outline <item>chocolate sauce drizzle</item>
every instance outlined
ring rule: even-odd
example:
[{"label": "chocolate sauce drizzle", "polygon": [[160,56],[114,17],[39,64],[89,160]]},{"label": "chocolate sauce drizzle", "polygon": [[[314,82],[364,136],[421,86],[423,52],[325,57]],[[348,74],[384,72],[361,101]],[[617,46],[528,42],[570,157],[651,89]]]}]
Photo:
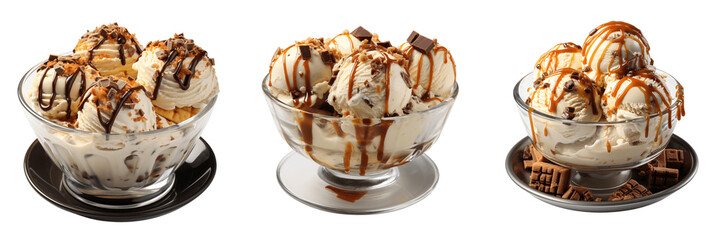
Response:
[{"label": "chocolate sauce drizzle", "polygon": [[[137,86],[127,90],[116,104],[110,117],[107,122],[104,122],[102,116],[100,108],[97,98],[95,100],[97,116],[99,122],[103,127],[107,134],[111,133],[112,127],[121,109],[125,104],[128,100],[131,95],[136,91],[145,90],[143,86]],[[92,94],[86,93],[80,104],[78,109],[81,110],[83,109],[84,105]],[[94,87],[99,87],[98,82],[94,82],[87,91],[89,91]],[[111,87],[118,91],[122,90],[115,87]]]},{"label": "chocolate sauce drizzle", "polygon": [[[191,61],[188,70],[192,73],[184,75],[186,76],[181,79],[180,75],[181,75],[183,68],[183,63],[188,56],[183,56],[178,62],[175,70],[173,74],[173,78],[178,84],[182,90],[186,90],[190,88],[192,78],[195,74],[195,69],[203,57],[207,55],[207,51],[201,50]],[[168,54],[161,69],[156,73],[155,86],[153,93],[151,97],[150,96],[151,100],[156,100],[163,81],[163,74],[168,66],[177,58],[179,54],[177,50],[172,49]]]},{"label": "chocolate sauce drizzle", "polygon": [[[97,42],[88,52],[89,52],[88,64],[95,68],[92,62],[94,51],[98,49],[109,37],[106,31],[101,31],[100,37],[101,35],[102,39]],[[126,65],[126,61],[123,46],[127,41],[123,35],[124,34],[118,34],[117,38],[115,39],[119,46],[117,50],[119,55],[120,60],[122,65]],[[132,43],[135,45],[136,52],[139,56],[142,52],[139,44],[135,38],[131,38]]]},{"label": "chocolate sauce drizzle", "polygon": [[[81,79],[78,94],[79,98],[85,91],[86,77],[82,70],[82,66],[78,66],[78,67],[74,73],[68,76],[65,81],[65,92],[64,90],[65,98],[67,103],[65,119],[60,120],[66,120],[70,119],[71,111],[72,100],[71,96],[71,89],[78,75],[80,75]],[[38,102],[40,107],[43,111],[47,111],[51,110],[57,95],[56,86],[58,77],[64,73],[64,70],[61,65],[59,68],[53,68],[56,72],[53,78],[51,88],[52,94],[50,99],[48,105],[44,105],[42,99],[43,93],[43,87],[46,76],[51,67],[47,66],[48,62],[45,62],[46,68],[41,77],[40,82],[38,86]]]}]

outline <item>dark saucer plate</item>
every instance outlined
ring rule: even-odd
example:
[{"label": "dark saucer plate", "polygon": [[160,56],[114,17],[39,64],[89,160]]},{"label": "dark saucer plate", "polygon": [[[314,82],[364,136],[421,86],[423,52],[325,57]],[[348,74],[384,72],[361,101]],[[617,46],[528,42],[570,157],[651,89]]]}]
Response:
[{"label": "dark saucer plate", "polygon": [[[679,172],[679,179],[678,183],[662,191],[655,192],[651,195],[629,200],[617,201],[588,202],[565,199],[541,192],[529,186],[530,178],[530,171],[525,170],[520,156],[523,152],[525,146],[531,144],[531,140],[527,136],[519,141],[510,151],[507,156],[506,163],[506,170],[509,176],[517,185],[531,194],[535,197],[549,204],[559,207],[573,210],[591,212],[609,212],[629,210],[646,206],[657,202],[672,194],[686,185],[693,178],[697,171],[698,167],[698,157],[695,151],[688,143],[678,136],[673,134],[669,142],[667,148],[684,150],[686,163]],[[633,179],[637,179],[634,172]]]},{"label": "dark saucer plate", "polygon": [[63,173],[51,160],[37,140],[32,143],[25,156],[24,166],[26,178],[35,191],[47,200],[60,208],[79,215],[97,220],[123,222],[144,220],[160,216],[173,211],[185,205],[196,198],[211,184],[217,169],[215,156],[212,150],[205,140],[200,138],[189,156],[192,162],[186,161],[179,166],[175,173],[176,175],[175,182],[170,191],[166,196],[156,202],[149,205],[133,209],[105,209],[91,206],[81,202],[70,195],[63,183]]}]

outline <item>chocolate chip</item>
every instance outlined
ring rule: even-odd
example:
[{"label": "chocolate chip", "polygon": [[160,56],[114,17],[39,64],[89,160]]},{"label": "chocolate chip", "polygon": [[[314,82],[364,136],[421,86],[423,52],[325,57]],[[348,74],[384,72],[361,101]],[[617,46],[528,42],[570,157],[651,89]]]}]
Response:
[{"label": "chocolate chip", "polygon": [[566,110],[567,112],[574,113],[575,112],[575,108],[573,107],[567,107]]},{"label": "chocolate chip", "polygon": [[362,98],[365,103],[371,108],[373,108],[374,105],[372,103],[369,98],[365,97]]},{"label": "chocolate chip", "polygon": [[299,45],[298,47],[301,53],[301,57],[305,60],[310,59],[311,57],[311,53],[310,46],[308,45]]},{"label": "chocolate chip", "polygon": [[103,29],[102,28],[99,32],[100,35],[104,37],[107,37],[108,35],[107,31]]},{"label": "chocolate chip", "polygon": [[534,88],[538,88],[542,82],[543,80],[543,78],[538,78],[538,79],[534,81],[533,86]]},{"label": "chocolate chip", "polygon": [[589,66],[585,66],[587,67],[584,67],[583,71],[586,72],[590,72],[591,70],[591,68]]},{"label": "chocolate chip", "polygon": [[372,33],[371,33],[361,26],[360,26],[354,30],[350,33],[352,35],[361,41],[366,40],[367,40],[370,42],[372,37]]},{"label": "chocolate chip", "polygon": [[585,88],[584,91],[585,93],[590,94],[591,93],[591,89],[589,88]]},{"label": "chocolate chip", "polygon": [[589,34],[589,36],[594,35],[597,31],[599,29],[595,28],[591,30]]},{"label": "chocolate chip", "polygon": [[564,89],[566,92],[570,92],[574,90],[575,85],[574,81],[570,80],[572,81],[567,81],[564,85]]},{"label": "chocolate chip", "polygon": [[548,83],[544,83],[542,86],[542,88],[546,88],[550,87],[550,84]]},{"label": "chocolate chip", "polygon": [[411,43],[410,41],[411,46],[418,50],[424,54],[429,54],[434,47],[436,43],[432,40],[421,35],[419,35],[415,37],[415,38]]},{"label": "chocolate chip", "polygon": [[122,89],[126,86],[126,82],[124,81],[117,81],[116,83],[118,90]]},{"label": "chocolate chip", "polygon": [[408,44],[409,43],[412,43],[420,34],[415,31],[412,31],[412,32],[407,39]]},{"label": "chocolate chip", "polygon": [[565,111],[562,116],[565,119],[571,120],[575,117],[575,113]]},{"label": "chocolate chip", "polygon": [[576,80],[580,79],[579,76],[580,78],[580,74],[579,72],[575,72],[575,71],[571,74],[570,78],[574,79],[578,79]]},{"label": "chocolate chip", "polygon": [[539,64],[538,63],[535,67],[537,68],[535,69],[541,69],[541,65]]}]

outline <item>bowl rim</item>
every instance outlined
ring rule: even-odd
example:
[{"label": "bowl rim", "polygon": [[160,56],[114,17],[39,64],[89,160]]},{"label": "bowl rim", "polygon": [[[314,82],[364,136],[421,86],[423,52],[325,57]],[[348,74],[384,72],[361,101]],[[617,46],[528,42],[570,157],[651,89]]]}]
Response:
[{"label": "bowl rim", "polygon": [[[328,120],[342,120],[357,119],[355,118],[341,117],[312,112],[296,108],[285,103],[281,101],[271,94],[268,85],[269,78],[269,74],[266,74],[262,82],[262,88],[266,98],[271,100],[276,105],[280,106],[285,109],[289,111],[295,111],[300,112],[306,114],[310,114],[315,117],[319,117]],[[441,109],[445,106],[453,103],[457,97],[459,90],[458,84],[454,81],[453,88],[452,86],[451,96],[445,99],[437,105],[425,110],[421,111],[399,116],[388,117],[372,118],[364,118],[367,119],[394,120],[402,119],[425,114]]]},{"label": "bowl rim", "polygon": [[[20,80],[17,89],[17,95],[20,102],[25,111],[41,122],[45,123],[45,125],[51,127],[56,130],[67,133],[73,133],[106,136],[123,136],[127,135],[140,136],[150,136],[167,132],[183,129],[187,126],[192,125],[211,111],[217,99],[218,94],[212,96],[205,107],[200,112],[183,122],[174,124],[165,128],[142,132],[122,133],[107,133],[93,132],[67,127],[54,122],[49,119],[44,117],[34,110],[26,100],[25,96],[23,94],[23,86],[25,81],[29,80],[41,65],[48,61],[44,60],[29,69]],[[65,53],[60,55],[63,56],[67,55],[70,53]]]},{"label": "bowl rim", "polygon": [[[608,122],[593,122],[570,120],[556,117],[534,109],[532,112],[533,115],[549,120],[558,121],[565,124],[587,125],[602,126],[611,126],[625,124],[644,122],[648,122],[646,117],[642,117],[620,121]],[[528,112],[530,106],[525,103],[525,99],[520,99],[519,90],[522,81],[534,73],[530,72],[522,77],[515,85],[513,92],[514,99],[519,108]],[[678,86],[682,86],[676,78],[664,71],[658,69],[654,69],[658,74],[666,76],[666,81],[672,80]],[[671,105],[670,109],[672,112],[677,111],[677,107],[682,101],[675,96],[670,96],[674,101]],[[648,116],[648,121],[659,117],[669,113],[669,109],[664,109],[661,114],[657,113]],[[677,117],[671,116],[674,120]]]}]

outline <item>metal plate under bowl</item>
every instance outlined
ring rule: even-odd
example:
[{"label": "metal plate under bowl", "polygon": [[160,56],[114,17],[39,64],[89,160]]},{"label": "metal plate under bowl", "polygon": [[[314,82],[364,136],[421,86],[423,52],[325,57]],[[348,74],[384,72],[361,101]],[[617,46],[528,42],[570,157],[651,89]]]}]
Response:
[{"label": "metal plate under bowl", "polygon": [[686,141],[674,134],[670,140],[667,148],[684,150],[686,163],[679,171],[679,182],[671,187],[659,192],[655,192],[651,195],[634,199],[619,201],[588,202],[565,199],[541,192],[529,186],[530,178],[530,171],[525,170],[523,164],[521,157],[524,147],[531,144],[530,138],[526,137],[521,140],[509,151],[506,161],[506,169],[509,176],[517,185],[531,194],[535,197],[549,204],[559,207],[573,210],[591,212],[611,212],[628,210],[643,207],[657,202],[672,194],[683,187],[693,178],[697,171],[698,167],[698,158],[696,152]]}]

